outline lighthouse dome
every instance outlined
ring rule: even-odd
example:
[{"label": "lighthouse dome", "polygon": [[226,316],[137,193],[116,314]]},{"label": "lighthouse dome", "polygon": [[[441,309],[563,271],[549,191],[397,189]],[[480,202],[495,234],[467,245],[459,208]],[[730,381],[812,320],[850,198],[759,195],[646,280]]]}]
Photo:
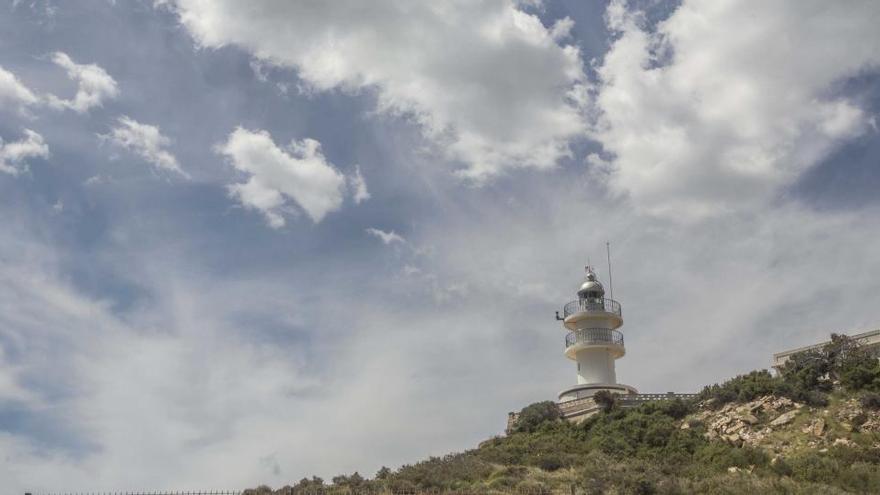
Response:
[{"label": "lighthouse dome", "polygon": [[593,297],[600,297],[605,294],[604,287],[598,280],[596,275],[589,266],[587,267],[585,280],[578,290],[578,295]]}]

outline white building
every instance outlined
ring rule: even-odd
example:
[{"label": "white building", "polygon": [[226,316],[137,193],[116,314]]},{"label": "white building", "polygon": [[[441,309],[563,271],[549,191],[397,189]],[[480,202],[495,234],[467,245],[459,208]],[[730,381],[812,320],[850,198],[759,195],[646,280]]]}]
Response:
[{"label": "white building", "polygon": [[636,388],[616,382],[615,361],[625,355],[624,335],[619,330],[623,324],[621,304],[606,297],[604,288],[591,267],[586,267],[586,278],[577,293],[578,298],[564,306],[562,320],[563,326],[568,332],[565,338],[565,356],[577,363],[577,383],[559,392],[559,400],[561,406],[570,401],[591,397],[600,390],[607,390],[614,393],[628,395],[637,394]]}]

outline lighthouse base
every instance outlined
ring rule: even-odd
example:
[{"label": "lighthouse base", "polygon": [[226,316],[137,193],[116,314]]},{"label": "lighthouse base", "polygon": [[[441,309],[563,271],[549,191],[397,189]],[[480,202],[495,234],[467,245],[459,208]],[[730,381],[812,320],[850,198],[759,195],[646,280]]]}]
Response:
[{"label": "lighthouse base", "polygon": [[578,384],[561,391],[558,395],[560,403],[580,399],[592,397],[595,393],[601,390],[606,390],[613,393],[627,395],[634,395],[639,393],[635,388],[625,384],[609,383],[590,383],[588,384]]}]

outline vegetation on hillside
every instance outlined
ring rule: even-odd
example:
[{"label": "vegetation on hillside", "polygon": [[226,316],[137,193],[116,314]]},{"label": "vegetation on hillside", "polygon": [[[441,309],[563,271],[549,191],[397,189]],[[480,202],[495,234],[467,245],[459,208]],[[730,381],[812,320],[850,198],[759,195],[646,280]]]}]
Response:
[{"label": "vegetation on hillside", "polygon": [[[384,467],[370,480],[357,473],[334,477],[330,484],[313,477],[274,492],[265,486],[249,492],[253,494],[283,493],[300,495],[325,491],[414,493],[427,491],[547,493],[603,493],[880,493],[880,362],[847,337],[833,335],[830,345],[794,356],[776,376],[758,370],[704,389],[697,400],[647,403],[632,409],[620,409],[611,397],[602,397],[602,411],[578,425],[563,421],[554,402],[533,403],[522,410],[511,435],[489,439],[473,450],[429,459],[393,470]],[[716,434],[743,428],[756,433],[752,436]],[[773,409],[780,404],[791,411]]]}]

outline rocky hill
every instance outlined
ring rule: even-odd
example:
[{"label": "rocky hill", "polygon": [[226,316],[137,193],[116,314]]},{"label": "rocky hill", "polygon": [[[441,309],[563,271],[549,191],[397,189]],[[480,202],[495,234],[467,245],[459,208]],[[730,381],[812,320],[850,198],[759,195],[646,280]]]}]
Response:
[{"label": "rocky hill", "polygon": [[810,407],[783,397],[768,396],[743,404],[729,403],[717,411],[704,406],[697,412],[686,417],[679,426],[684,429],[703,426],[706,438],[721,440],[737,446],[760,447],[777,459],[807,450],[824,453],[834,446],[861,447],[868,449],[880,449],[880,411],[863,407],[859,399],[834,397],[827,407]]},{"label": "rocky hill", "polygon": [[832,336],[832,342],[824,349],[793,357],[777,376],[760,370],[705,388],[697,399],[646,403],[634,408],[622,408],[609,399],[602,411],[579,424],[565,422],[554,402],[535,403],[523,409],[511,434],[487,439],[474,449],[393,469],[383,468],[370,480],[357,473],[334,477],[329,484],[315,477],[274,491],[265,486],[248,492],[253,494],[360,493],[420,493],[442,491],[466,493],[582,494],[603,493],[639,494],[720,493],[880,493],[880,361],[845,337]]}]

